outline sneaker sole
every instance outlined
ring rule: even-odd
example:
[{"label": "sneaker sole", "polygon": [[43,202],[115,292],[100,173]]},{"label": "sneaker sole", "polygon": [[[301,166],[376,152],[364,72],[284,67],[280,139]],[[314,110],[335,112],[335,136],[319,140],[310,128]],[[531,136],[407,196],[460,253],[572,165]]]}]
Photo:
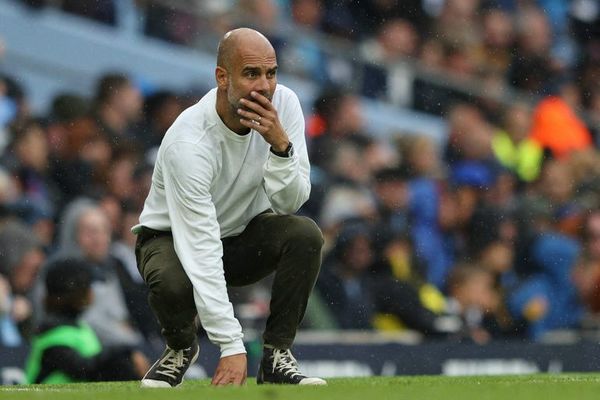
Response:
[{"label": "sneaker sole", "polygon": [[[171,386],[168,382],[164,381],[149,379],[142,379],[141,382],[140,387],[143,388],[169,388],[178,387],[183,383],[183,379],[182,377],[182,382],[175,386]],[[195,355],[192,359],[190,363],[190,366],[195,363],[198,358],[199,354],[199,350],[198,350]],[[151,369],[155,366],[153,365],[150,369]]]},{"label": "sneaker sole", "polygon": [[309,378],[302,379],[299,383],[299,385],[327,385],[327,382],[324,380],[320,378],[313,377],[309,377]]},{"label": "sneaker sole", "polygon": [[144,388],[172,388],[172,386],[168,383],[164,381],[155,380],[147,379],[143,379],[141,382],[141,387]]},{"label": "sneaker sole", "polygon": [[[310,378],[305,378],[301,380],[298,384],[299,385],[327,385],[327,381],[323,379],[314,377],[308,377]],[[265,381],[261,376],[260,380],[257,376],[257,385],[282,384],[287,385],[290,383],[276,383]]]}]

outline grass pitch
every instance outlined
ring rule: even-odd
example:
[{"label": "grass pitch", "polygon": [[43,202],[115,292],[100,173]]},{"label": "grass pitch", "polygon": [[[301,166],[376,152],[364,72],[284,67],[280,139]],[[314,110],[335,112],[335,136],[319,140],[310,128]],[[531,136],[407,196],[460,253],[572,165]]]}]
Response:
[{"label": "grass pitch", "polygon": [[600,374],[538,374],[522,376],[452,377],[436,376],[349,378],[328,379],[329,386],[320,387],[257,386],[251,378],[245,387],[211,388],[209,380],[185,381],[181,387],[174,389],[141,389],[138,382],[100,383],[86,383],[62,385],[0,386],[0,400],[22,399],[43,399],[146,400],[194,400],[203,399],[218,400],[222,399],[251,400],[302,400],[306,399],[333,400],[350,400],[354,399],[367,400],[394,399],[427,400],[446,399],[469,400],[503,399],[516,400],[539,400],[600,399]]}]

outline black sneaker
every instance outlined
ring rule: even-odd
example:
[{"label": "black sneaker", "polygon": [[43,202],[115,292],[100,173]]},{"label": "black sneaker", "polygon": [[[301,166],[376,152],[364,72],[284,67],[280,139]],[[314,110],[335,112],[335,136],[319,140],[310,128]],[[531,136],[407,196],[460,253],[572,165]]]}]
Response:
[{"label": "black sneaker", "polygon": [[191,347],[181,350],[173,350],[167,346],[160,358],[152,365],[141,381],[141,387],[150,388],[167,388],[179,386],[183,382],[183,377],[189,366],[197,360],[199,353],[199,345],[195,340]]},{"label": "black sneaker", "polygon": [[326,381],[320,378],[312,377],[307,377],[299,371],[297,361],[293,356],[289,349],[284,350],[280,349],[265,348],[258,372],[257,377],[257,384],[287,384],[310,385],[327,385]]}]

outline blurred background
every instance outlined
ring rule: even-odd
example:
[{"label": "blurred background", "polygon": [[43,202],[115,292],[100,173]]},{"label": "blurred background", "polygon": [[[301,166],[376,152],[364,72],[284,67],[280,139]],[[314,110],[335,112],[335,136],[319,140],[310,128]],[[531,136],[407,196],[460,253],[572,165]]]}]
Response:
[{"label": "blurred background", "polygon": [[[19,382],[30,338],[43,315],[45,264],[60,257],[82,256],[94,271],[94,302],[84,315],[105,345],[133,345],[152,355],[163,349],[159,331],[146,302],[146,290],[136,268],[130,227],[136,223],[150,184],[155,154],[164,133],[177,116],[214,86],[215,49],[224,32],[241,25],[256,28],[268,37],[277,51],[281,82],[298,92],[306,118],[306,135],[312,166],[312,195],[299,213],[316,219],[326,238],[323,266],[296,346],[299,360],[309,372],[325,375],[516,373],[600,370],[600,153],[600,3],[596,0],[73,0],[0,0],[0,383]],[[260,334],[268,312],[269,282],[229,293],[244,330],[250,358],[260,356]],[[205,343],[197,377],[211,373],[218,352]]]}]

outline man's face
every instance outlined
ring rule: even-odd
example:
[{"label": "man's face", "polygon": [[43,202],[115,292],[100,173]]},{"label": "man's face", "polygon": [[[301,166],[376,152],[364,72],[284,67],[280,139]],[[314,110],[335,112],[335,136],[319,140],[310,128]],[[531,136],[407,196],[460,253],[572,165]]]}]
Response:
[{"label": "man's face", "polygon": [[227,76],[228,77],[227,88],[227,98],[233,112],[237,115],[237,109],[242,107],[240,103],[240,99],[244,98],[250,101],[254,101],[250,94],[253,90],[271,100],[277,84],[277,63],[275,53],[272,47],[267,43],[259,42],[255,42],[246,47],[240,48],[232,57]]},{"label": "man's face", "polygon": [[125,116],[129,122],[135,122],[142,116],[143,98],[139,89],[132,84],[127,84],[120,89],[117,96],[116,95],[115,105]]},{"label": "man's face", "polygon": [[85,257],[93,261],[102,261],[108,253],[111,241],[111,233],[110,224],[106,215],[99,209],[90,209],[82,214],[79,220],[77,234],[77,241]]}]

